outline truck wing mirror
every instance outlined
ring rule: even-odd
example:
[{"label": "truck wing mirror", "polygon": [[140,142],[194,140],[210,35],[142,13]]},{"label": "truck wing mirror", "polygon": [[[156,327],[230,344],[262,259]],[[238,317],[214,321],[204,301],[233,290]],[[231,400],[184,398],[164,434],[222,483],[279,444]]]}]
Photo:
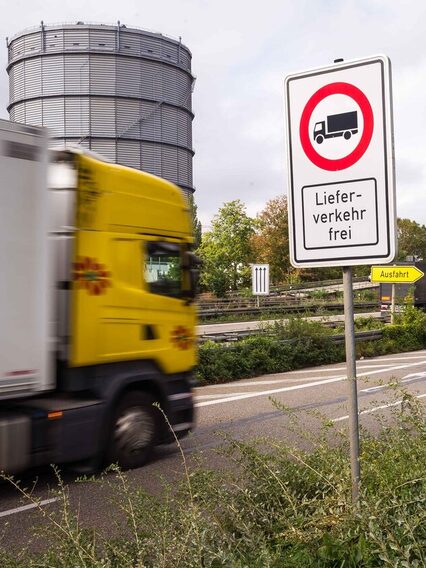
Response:
[{"label": "truck wing mirror", "polygon": [[184,296],[190,304],[194,300],[197,294],[198,289],[199,277],[199,268],[203,263],[201,259],[196,255],[192,252],[186,251],[183,258],[183,268],[187,270],[188,278],[189,289],[184,291]]},{"label": "truck wing mirror", "polygon": [[183,267],[188,269],[197,269],[203,265],[203,262],[200,257],[199,257],[194,253],[190,251],[185,251],[183,259]]}]

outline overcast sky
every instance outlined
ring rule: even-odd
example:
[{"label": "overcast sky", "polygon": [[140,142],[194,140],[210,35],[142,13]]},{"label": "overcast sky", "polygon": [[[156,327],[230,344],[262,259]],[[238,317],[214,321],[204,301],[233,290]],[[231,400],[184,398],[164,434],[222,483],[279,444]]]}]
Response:
[{"label": "overcast sky", "polygon": [[[268,200],[287,191],[284,139],[283,80],[288,73],[330,64],[337,58],[351,59],[382,53],[390,57],[393,67],[393,76],[398,215],[426,224],[426,2],[422,0],[265,0],[258,2],[239,0],[131,0],[94,2],[78,0],[66,4],[51,0],[16,0],[1,11],[0,32],[4,39],[27,27],[37,26],[42,19],[46,23],[84,21],[133,25],[181,39],[193,53],[192,70],[197,79],[193,98],[194,122],[194,179],[199,215],[204,227],[208,228],[212,217],[224,202],[239,198],[246,203],[249,214],[254,215],[262,209]],[[0,53],[0,116],[6,118],[8,99],[7,54],[5,42]]]}]

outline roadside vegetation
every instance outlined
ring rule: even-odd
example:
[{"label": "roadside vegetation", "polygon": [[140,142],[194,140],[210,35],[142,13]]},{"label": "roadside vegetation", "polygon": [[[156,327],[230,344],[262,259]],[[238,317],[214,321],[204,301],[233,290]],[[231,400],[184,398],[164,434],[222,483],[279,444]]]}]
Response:
[{"label": "roadside vegetation", "polygon": [[[286,287],[306,284],[321,280],[342,279],[341,267],[330,267],[297,269],[291,266],[289,251],[288,203],[286,195],[280,195],[268,201],[254,219],[248,215],[245,203],[239,200],[223,203],[212,220],[208,231],[202,232],[197,215],[197,209],[193,200],[190,208],[194,228],[196,253],[203,261],[200,281],[203,292],[211,293],[219,297],[228,297],[235,293],[251,287],[251,263],[269,263],[271,282],[278,287]],[[398,218],[397,222],[399,254],[397,260],[405,260],[408,255],[414,258],[426,258],[426,226],[409,219]],[[356,266],[354,276],[365,277],[370,273],[371,266]]]},{"label": "roadside vegetation", "polygon": [[[270,334],[261,334],[230,344],[221,344],[206,342],[200,345],[197,378],[201,385],[219,383],[271,373],[285,372],[309,366],[340,362],[345,360],[344,345],[332,342],[332,334],[344,332],[343,327],[338,327],[333,330],[324,326],[318,322],[307,321],[299,317],[288,318],[286,324],[278,322],[268,327],[265,323],[265,328]],[[388,325],[371,318],[363,318],[355,320],[356,331],[382,329],[383,333],[382,339],[358,342],[356,348],[358,357],[368,357],[422,349],[426,347],[426,314],[410,306],[406,306],[401,314],[397,315],[395,325]]]},{"label": "roadside vegetation", "polygon": [[[270,307],[263,310],[260,314],[254,313],[250,310],[249,313],[235,313],[223,311],[214,316],[210,315],[206,317],[200,314],[199,320],[199,324],[203,325],[221,323],[230,323],[250,321],[266,321],[274,319],[280,319],[285,320],[292,316],[287,313],[283,313],[279,308]],[[298,312],[298,317],[304,317],[341,315],[344,309],[336,309],[342,305],[343,300],[338,300],[330,299],[327,301],[320,302],[316,301],[305,301],[300,304],[300,312]],[[354,312],[357,313],[365,312],[365,307],[354,304]],[[334,304],[337,306],[329,309]],[[283,304],[284,309],[287,305]],[[291,306],[296,304],[287,304]],[[356,300],[357,304],[360,301]]]},{"label": "roadside vegetation", "polygon": [[[265,439],[250,443],[225,438],[220,452],[227,465],[220,470],[212,470],[201,464],[188,464],[182,452],[182,482],[165,484],[159,497],[151,495],[129,481],[125,474],[114,469],[101,480],[84,482],[90,492],[90,483],[106,484],[114,496],[108,508],[111,525],[117,524],[112,537],[82,523],[76,506],[70,503],[67,488],[60,483],[56,495],[60,500],[60,508],[39,508],[46,525],[38,530],[38,538],[45,538],[43,551],[32,554],[25,547],[12,553],[3,540],[1,556],[1,568],[229,568],[423,568],[426,564],[426,424],[424,407],[406,393],[395,390],[395,398],[401,400],[389,418],[374,416],[381,428],[377,438],[363,432],[361,450],[362,479],[360,508],[353,507],[351,500],[351,485],[347,437],[338,427],[314,413],[299,415],[275,405],[294,432],[303,433],[306,418],[319,421],[322,426],[317,436],[305,435],[306,452],[291,446],[284,441]],[[28,491],[23,490],[29,502],[37,502]]]},{"label": "roadside vegetation", "polygon": [[[244,291],[226,300],[219,300],[205,294],[198,304],[200,324],[205,324],[239,322],[258,320],[284,319],[289,317],[288,308],[296,307],[301,310],[300,314],[304,317],[319,315],[343,314],[343,292],[326,293],[322,290],[307,292],[302,298],[292,297],[269,296],[268,298],[259,298],[259,308],[253,295]],[[354,307],[355,313],[366,310],[366,307],[359,304],[376,302],[377,310],[379,309],[378,289],[363,289],[354,291]],[[208,314],[204,313],[207,309]]]}]

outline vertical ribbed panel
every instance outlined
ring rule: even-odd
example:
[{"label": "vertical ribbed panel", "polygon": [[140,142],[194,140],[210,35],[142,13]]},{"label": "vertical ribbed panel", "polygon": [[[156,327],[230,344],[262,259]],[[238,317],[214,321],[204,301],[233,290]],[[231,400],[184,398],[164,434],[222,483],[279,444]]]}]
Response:
[{"label": "vertical ribbed panel", "polygon": [[162,146],[162,168],[163,176],[168,179],[174,183],[177,183],[177,147]]},{"label": "vertical ribbed panel", "polygon": [[117,99],[116,104],[117,132],[119,138],[130,138],[138,140],[140,139],[141,120],[141,105],[139,100],[133,100]]},{"label": "vertical ribbed panel", "polygon": [[54,97],[54,98],[43,99],[43,126],[49,127],[50,134],[51,136],[64,138],[66,134],[65,131],[65,97]]},{"label": "vertical ribbed panel", "polygon": [[115,140],[116,131],[115,114],[115,99],[92,97],[91,100],[90,114],[91,136],[94,137],[110,137]]},{"label": "vertical ribbed panel", "polygon": [[55,144],[59,146],[78,143],[103,155],[110,160],[134,168],[140,168],[169,180],[188,190],[192,188],[192,120],[191,103],[192,95],[191,54],[185,46],[164,36],[132,28],[103,25],[63,24],[22,33],[10,41],[8,47],[9,58],[10,100],[9,110],[11,120],[48,127]]},{"label": "vertical ribbed panel", "polygon": [[13,68],[13,72],[14,72],[13,76],[14,86],[12,90],[15,98],[11,102],[19,101],[25,98],[25,61],[19,61]]},{"label": "vertical ribbed panel", "polygon": [[185,180],[191,177],[192,171],[191,173],[192,161],[192,155],[186,151],[179,148],[178,151],[178,182],[177,180],[178,185],[183,184],[185,185]]},{"label": "vertical ribbed panel", "polygon": [[64,30],[46,30],[45,33],[45,52],[53,52],[62,51],[64,48]]},{"label": "vertical ribbed panel", "polygon": [[40,97],[42,93],[42,81],[41,64],[41,60],[38,56],[37,58],[31,59],[25,61],[24,71],[25,75],[25,98],[29,98]]},{"label": "vertical ribbed panel", "polygon": [[37,53],[41,51],[41,34],[39,33],[32,33],[34,34],[29,34],[25,36],[25,52],[29,54],[33,54]]},{"label": "vertical ribbed panel", "polygon": [[64,30],[64,49],[69,51],[70,50],[82,49],[87,50],[89,49],[89,39],[90,37],[88,29],[74,28],[76,29],[68,29]]},{"label": "vertical ribbed panel", "polygon": [[115,95],[115,79],[116,59],[112,57],[100,55],[90,55],[90,94]]},{"label": "vertical ribbed panel", "polygon": [[139,169],[141,168],[140,145],[138,141],[119,140],[117,144],[117,162],[123,165],[134,168]]},{"label": "vertical ribbed panel", "polygon": [[116,32],[115,30],[111,32],[111,30],[95,29],[92,28],[90,31],[90,50],[113,51],[116,49]]},{"label": "vertical ribbed panel", "polygon": [[65,98],[65,132],[64,136],[68,138],[76,138],[78,139],[90,136],[89,111],[89,97],[74,97],[72,98]]},{"label": "vertical ribbed panel", "polygon": [[64,77],[65,81],[64,88],[65,94],[88,94],[89,90],[89,55],[71,55],[71,54],[64,58]]},{"label": "vertical ribbed panel", "polygon": [[177,113],[177,143],[181,146],[192,147],[191,136],[191,120],[190,116],[186,113],[179,109]]},{"label": "vertical ribbed panel", "polygon": [[34,126],[43,126],[42,115],[42,103],[41,99],[26,101],[25,105],[25,111],[26,123],[30,124]]},{"label": "vertical ribbed panel", "polygon": [[64,71],[64,55],[57,55],[55,56],[50,56],[43,58],[42,66],[43,80],[43,96],[59,95],[63,95],[65,82]]},{"label": "vertical ribbed panel", "polygon": [[100,154],[112,162],[116,162],[116,142],[114,139],[110,140],[100,139],[91,139],[90,149]]},{"label": "vertical ribbed panel", "polygon": [[140,35],[127,32],[120,31],[120,50],[126,54],[129,55],[139,56],[141,53],[141,42]]},{"label": "vertical ribbed panel", "polygon": [[146,92],[141,89],[141,64],[140,60],[131,58],[121,58],[119,65],[116,66],[116,94],[119,96],[141,98],[142,94]]},{"label": "vertical ribbed panel", "polygon": [[171,144],[177,144],[177,109],[174,107],[170,107],[163,105],[161,111],[162,137],[162,141],[167,142]]},{"label": "vertical ribbed panel", "polygon": [[154,38],[150,36],[141,36],[141,55],[145,54],[152,55],[156,57],[161,57],[161,44]]},{"label": "vertical ribbed panel", "polygon": [[[15,71],[16,67],[12,67],[9,72],[9,101],[11,102],[16,100],[15,94],[16,90],[16,75]],[[12,109],[13,111],[13,106]]]}]

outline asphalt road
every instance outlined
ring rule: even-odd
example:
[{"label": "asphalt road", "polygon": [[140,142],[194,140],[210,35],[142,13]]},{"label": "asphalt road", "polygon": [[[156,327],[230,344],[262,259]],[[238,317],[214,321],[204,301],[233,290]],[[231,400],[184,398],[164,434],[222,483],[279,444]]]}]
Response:
[{"label": "asphalt road", "polygon": [[[195,393],[198,421],[196,431],[182,442],[182,448],[190,463],[201,458],[211,467],[224,467],[224,461],[215,449],[225,443],[223,434],[246,440],[261,436],[267,436],[292,444],[305,444],[303,434],[319,429],[319,423],[311,411],[319,411],[334,422],[339,430],[346,431],[348,423],[346,400],[348,387],[345,377],[345,364],[338,364],[264,376],[227,384],[196,388]],[[378,415],[390,415],[390,409],[401,406],[401,395],[388,385],[397,383],[422,401],[426,401],[426,350],[417,352],[386,356],[357,362],[360,420],[361,424],[373,430],[379,428]],[[64,481],[69,484],[69,493],[72,505],[79,510],[80,521],[85,525],[100,527],[105,534],[114,534],[112,518],[119,519],[116,514],[112,515],[111,497],[119,483],[113,475],[107,476],[107,485],[91,483],[76,483],[72,475],[64,473]],[[8,485],[1,485],[0,490],[0,543],[14,550],[28,544],[34,528],[43,521],[41,513],[29,502],[21,499],[16,490]],[[154,492],[161,490],[161,477],[172,483],[183,476],[182,456],[174,445],[158,448],[155,459],[146,467],[127,473],[130,482]],[[33,492],[42,502],[45,511],[52,511],[60,505],[57,496],[48,489],[56,485],[54,476],[48,471],[42,471]],[[295,432],[289,415],[274,407],[271,398],[292,409],[298,417],[299,432]],[[37,540],[28,545],[33,549],[43,545]],[[32,475],[23,479],[26,486],[31,486]]]}]

